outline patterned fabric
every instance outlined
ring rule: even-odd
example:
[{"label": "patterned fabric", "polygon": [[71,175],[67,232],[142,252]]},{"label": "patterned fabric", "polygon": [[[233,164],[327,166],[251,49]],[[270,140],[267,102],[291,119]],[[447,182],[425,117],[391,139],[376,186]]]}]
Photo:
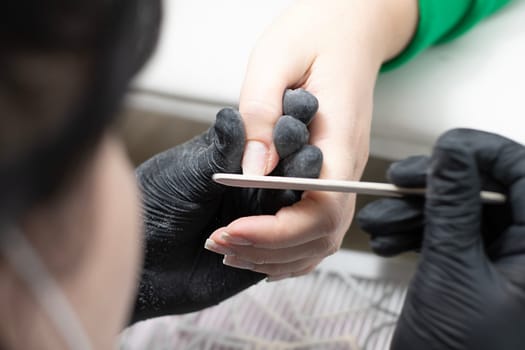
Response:
[{"label": "patterned fabric", "polygon": [[180,316],[165,317],[141,322],[123,332],[119,349],[126,350],[151,349],[208,349],[212,350],[243,349],[328,349],[388,349],[393,331],[405,297],[406,284],[382,279],[375,279],[359,277],[343,271],[330,271],[319,269],[313,273],[303,277],[272,283],[261,282],[232,298],[216,306],[196,313]]}]

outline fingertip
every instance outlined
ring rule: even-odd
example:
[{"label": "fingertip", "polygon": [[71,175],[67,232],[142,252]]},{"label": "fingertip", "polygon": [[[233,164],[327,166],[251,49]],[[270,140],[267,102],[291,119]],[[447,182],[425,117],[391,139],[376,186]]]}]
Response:
[{"label": "fingertip", "polygon": [[280,117],[275,126],[273,133],[273,140],[278,154],[280,158],[285,158],[298,150],[308,142],[309,136],[309,132],[305,124],[293,117],[285,114],[284,116]]},{"label": "fingertip", "polygon": [[410,251],[416,251],[421,248],[423,237],[421,231],[407,231],[406,233],[389,236],[372,236],[369,244],[373,252],[378,255],[384,257],[392,257]]},{"label": "fingertip", "polygon": [[284,114],[292,116],[307,125],[311,122],[317,112],[319,108],[319,103],[317,99],[314,95],[303,89],[299,88],[294,90],[290,89],[287,89],[284,94],[283,101],[283,110]]},{"label": "fingertip", "polygon": [[387,170],[387,179],[398,186],[405,187],[424,187],[426,183],[426,178],[430,163],[430,157],[426,156],[412,156],[405,159],[392,163]]},{"label": "fingertip", "polygon": [[303,148],[285,159],[279,164],[279,171],[283,176],[292,177],[297,177],[318,178],[321,172],[323,160],[323,155],[321,150],[317,147],[313,145],[305,145]]},{"label": "fingertip", "polygon": [[373,237],[369,242],[370,249],[377,255],[386,258],[392,257],[398,255],[400,252],[396,245],[396,241],[392,242],[392,239],[389,237]]},{"label": "fingertip", "polygon": [[223,108],[217,113],[214,128],[216,137],[215,141],[215,145],[223,156],[227,156],[228,160],[232,163],[236,163],[238,168],[238,163],[241,159],[245,146],[245,132],[240,113],[235,108]]},{"label": "fingertip", "polygon": [[226,107],[221,109],[220,109],[216,116],[216,122],[218,122],[221,120],[225,120],[225,124],[233,122],[237,123],[237,120],[241,120],[241,116],[239,111],[236,109],[232,107]]}]

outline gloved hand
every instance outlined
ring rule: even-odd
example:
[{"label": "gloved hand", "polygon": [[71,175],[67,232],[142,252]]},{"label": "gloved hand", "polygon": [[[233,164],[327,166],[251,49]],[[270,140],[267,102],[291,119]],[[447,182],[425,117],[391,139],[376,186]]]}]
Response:
[{"label": "gloved hand", "polygon": [[[424,222],[424,198],[417,196],[408,196],[401,198],[386,198],[373,201],[360,210],[356,218],[360,227],[370,235],[370,245],[372,250],[380,256],[389,257],[409,251],[419,251],[423,240]],[[427,176],[431,162],[430,156],[412,156],[391,164],[387,171],[387,177],[390,182],[400,187],[413,188],[426,188]],[[501,232],[511,223],[511,218],[508,204],[494,204],[484,203],[482,207],[481,230],[485,243],[490,244],[495,238],[493,234]],[[480,173],[480,178],[483,190],[502,192],[506,189],[488,174]]]},{"label": "gloved hand", "polygon": [[[525,344],[523,333],[525,323],[525,147],[505,138],[488,133],[464,129],[458,129],[447,133],[438,140],[429,163],[427,181],[427,193],[424,207],[424,234],[419,266],[409,288],[405,302],[391,345],[392,349],[523,349]],[[492,183],[497,183],[504,188],[508,198],[507,214],[492,223],[492,233],[486,228],[488,240],[482,237],[483,207],[478,193],[487,179]],[[388,220],[389,212],[380,207],[376,217],[382,223]],[[401,217],[401,206],[392,206],[392,211],[397,218]],[[409,183],[415,183],[417,177],[421,178],[421,172],[416,171]],[[367,209],[366,216],[369,223],[373,215],[372,209]],[[413,201],[400,200],[410,208]],[[410,225],[406,225],[406,233],[410,232]]]},{"label": "gloved hand", "polygon": [[[240,173],[245,140],[244,127],[239,113],[232,109],[223,109],[218,114],[214,126],[203,134],[185,143],[158,155],[143,164],[135,171],[144,197],[145,249],[145,263],[132,322],[164,315],[191,312],[216,304],[261,280],[265,275],[251,271],[224,266],[222,255],[204,249],[205,241],[215,229],[226,225],[237,218],[248,215],[273,214],[280,208],[291,204],[300,199],[301,193],[296,191],[286,191],[230,188],[212,182],[212,175],[219,172]],[[288,139],[287,152],[272,175],[279,176],[319,177],[322,162],[322,154],[318,147],[307,145],[308,131],[302,122],[292,118],[285,118],[275,126],[275,142]]]}]

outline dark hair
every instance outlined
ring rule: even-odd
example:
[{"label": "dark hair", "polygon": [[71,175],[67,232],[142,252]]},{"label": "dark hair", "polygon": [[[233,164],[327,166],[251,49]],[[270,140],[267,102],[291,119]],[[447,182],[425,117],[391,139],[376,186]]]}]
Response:
[{"label": "dark hair", "polygon": [[[131,79],[151,54],[156,43],[161,17],[160,0],[7,0],[2,5],[0,16],[0,134],[0,170],[0,220],[11,219],[55,193],[67,176],[80,161],[87,156],[115,115]],[[83,70],[78,94],[68,95],[68,84],[53,87],[53,72],[64,73],[63,81],[67,81],[68,66],[57,64],[57,57],[72,57]],[[57,95],[64,97],[56,99],[62,107],[38,110],[40,106]],[[21,146],[11,147],[17,141],[17,134],[10,138],[12,132],[19,132],[24,141]],[[36,63],[44,78],[37,79],[32,68]],[[33,108],[26,107],[33,104]]]}]

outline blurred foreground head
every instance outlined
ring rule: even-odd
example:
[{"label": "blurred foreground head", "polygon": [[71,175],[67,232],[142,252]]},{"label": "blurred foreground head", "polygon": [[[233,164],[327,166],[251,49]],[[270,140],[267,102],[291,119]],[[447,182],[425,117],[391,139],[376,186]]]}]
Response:
[{"label": "blurred foreground head", "polygon": [[[117,136],[111,130],[111,125],[132,78],[150,56],[156,43],[160,22],[160,0],[4,0],[0,13],[0,242],[3,250],[0,256],[0,349],[67,349],[63,330],[51,323],[52,316],[66,314],[59,307],[47,312],[37,295],[61,295],[94,349],[111,349],[116,336],[126,322],[136,285],[141,253],[140,240],[140,215],[134,174]],[[42,262],[37,264],[22,260],[26,272],[43,266],[48,272],[38,278],[40,285],[32,285],[23,279],[24,273],[17,270],[7,251],[22,252],[21,246],[29,247]],[[12,232],[27,239],[28,244],[19,244]]]},{"label": "blurred foreground head", "polygon": [[64,180],[70,170],[93,148],[103,131],[110,125],[128,85],[130,80],[150,55],[156,42],[160,19],[160,6],[158,0],[5,0],[0,13],[0,214],[3,220],[18,214],[40,200],[53,193]]}]

